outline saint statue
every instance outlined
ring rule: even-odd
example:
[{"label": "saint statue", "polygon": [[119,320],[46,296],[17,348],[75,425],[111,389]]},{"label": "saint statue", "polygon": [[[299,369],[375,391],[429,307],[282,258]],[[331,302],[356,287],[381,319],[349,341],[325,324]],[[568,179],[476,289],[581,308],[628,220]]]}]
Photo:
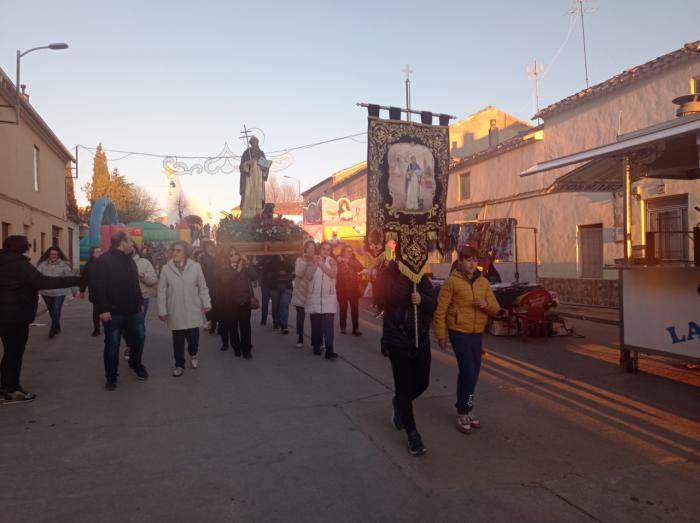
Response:
[{"label": "saint statue", "polygon": [[240,170],[241,218],[251,218],[261,213],[263,210],[265,202],[265,183],[268,179],[270,162],[266,158],[264,153],[259,147],[259,141],[257,137],[252,136],[249,141],[249,146],[241,157]]}]

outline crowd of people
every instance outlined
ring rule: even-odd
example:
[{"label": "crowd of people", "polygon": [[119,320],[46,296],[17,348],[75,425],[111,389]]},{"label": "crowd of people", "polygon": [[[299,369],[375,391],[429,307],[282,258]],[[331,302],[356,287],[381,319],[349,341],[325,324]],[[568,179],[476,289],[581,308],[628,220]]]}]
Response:
[{"label": "crowd of people", "polygon": [[[478,269],[478,252],[469,246],[460,250],[456,266],[438,294],[426,274],[416,283],[402,273],[393,255],[397,243],[390,239],[385,256],[368,269],[359,262],[351,245],[340,245],[334,256],[332,243],[307,241],[300,256],[268,255],[249,260],[233,245],[218,247],[207,239],[194,254],[190,244],[179,240],[170,245],[167,262],[158,272],[125,230],[113,233],[108,251],[94,247],[80,277],[75,275],[61,250],[52,246],[42,255],[35,269],[26,255],[30,246],[25,236],[8,236],[0,253],[0,335],[4,347],[0,388],[0,402],[19,403],[37,398],[20,386],[21,365],[31,323],[35,320],[39,292],[51,319],[49,339],[61,333],[61,309],[66,295],[88,297],[92,305],[92,336],[104,335],[105,390],[116,390],[122,338],[126,344],[123,357],[140,381],[150,377],[143,362],[146,333],[146,316],[151,300],[157,300],[157,314],[171,332],[174,364],[172,376],[181,377],[186,369],[186,347],[191,369],[199,367],[200,330],[206,325],[211,333],[220,335],[222,352],[232,348],[235,355],[252,360],[251,311],[260,308],[262,326],[272,317],[272,329],[286,336],[290,332],[288,319],[290,304],[296,311],[296,347],[305,346],[305,320],[309,315],[311,352],[333,362],[339,357],[334,344],[336,314],[342,335],[348,332],[347,313],[350,308],[351,334],[359,337],[359,300],[363,292],[363,280],[369,275],[375,303],[383,322],[381,352],[390,359],[394,380],[392,425],[406,433],[410,454],[421,455],[426,449],[416,425],[412,404],[429,386],[431,358],[431,326],[442,349],[449,339],[458,363],[456,426],[465,435],[482,426],[472,412],[481,363],[483,336],[488,317],[502,313],[488,282]],[[260,285],[259,300],[253,286]]]}]

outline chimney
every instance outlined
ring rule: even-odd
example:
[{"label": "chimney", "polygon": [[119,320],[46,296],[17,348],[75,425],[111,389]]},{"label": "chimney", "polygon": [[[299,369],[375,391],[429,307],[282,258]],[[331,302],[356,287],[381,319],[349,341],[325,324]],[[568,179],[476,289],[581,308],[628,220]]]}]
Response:
[{"label": "chimney", "polygon": [[700,92],[695,94],[691,94],[678,97],[673,100],[673,103],[679,106],[676,113],[678,117],[686,116],[700,112]]},{"label": "chimney", "polygon": [[497,145],[499,140],[499,130],[497,126],[497,122],[496,119],[490,119],[490,126],[488,134],[488,140],[489,148]]},{"label": "chimney", "polygon": [[29,95],[25,92],[26,90],[26,84],[20,84],[21,94],[21,95],[27,103],[28,101],[29,103]]}]

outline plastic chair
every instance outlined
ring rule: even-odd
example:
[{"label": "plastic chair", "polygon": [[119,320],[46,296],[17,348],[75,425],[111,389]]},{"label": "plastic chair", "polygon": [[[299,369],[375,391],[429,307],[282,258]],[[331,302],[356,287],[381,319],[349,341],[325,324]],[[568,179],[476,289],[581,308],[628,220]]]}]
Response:
[{"label": "plastic chair", "polygon": [[553,300],[549,292],[543,289],[538,289],[526,293],[520,297],[515,313],[517,328],[525,341],[533,332],[533,335],[542,335],[545,337],[549,337],[549,327],[546,312],[553,304]]}]

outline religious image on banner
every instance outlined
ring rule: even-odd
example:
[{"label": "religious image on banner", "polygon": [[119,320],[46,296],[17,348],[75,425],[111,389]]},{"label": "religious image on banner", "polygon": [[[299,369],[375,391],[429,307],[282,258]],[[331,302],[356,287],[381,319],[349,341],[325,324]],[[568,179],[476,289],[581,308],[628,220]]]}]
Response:
[{"label": "religious image on banner", "polygon": [[323,221],[322,210],[322,204],[320,199],[316,202],[312,202],[307,205],[303,210],[303,223],[306,225],[321,225]]},{"label": "religious image on banner", "polygon": [[362,198],[351,201],[345,197],[338,199],[337,201],[327,197],[321,197],[322,221],[324,225],[359,225],[364,224],[366,217],[366,199]]},{"label": "religious image on banner", "polygon": [[430,247],[443,239],[446,223],[446,204],[449,158],[449,128],[445,126],[436,126],[396,120],[385,120],[370,116],[368,130],[367,248],[375,257],[381,253],[387,241],[392,239],[397,241],[396,256],[401,272],[415,282],[419,281],[426,269]]}]

